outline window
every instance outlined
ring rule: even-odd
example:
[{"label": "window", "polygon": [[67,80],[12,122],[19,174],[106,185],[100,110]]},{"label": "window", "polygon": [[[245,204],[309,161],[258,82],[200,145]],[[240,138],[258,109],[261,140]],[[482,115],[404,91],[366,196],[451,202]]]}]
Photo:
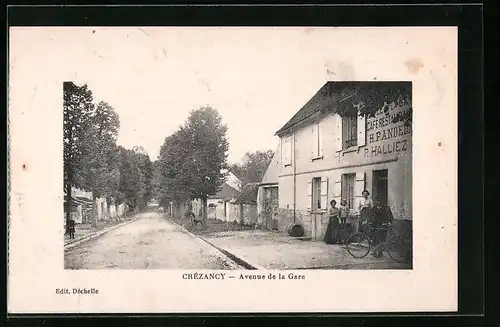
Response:
[{"label": "window", "polygon": [[357,137],[358,139],[357,130],[357,126],[358,122],[357,120],[357,116],[354,115],[350,116],[346,116],[342,117],[342,143],[343,149],[347,149],[353,147],[358,145]]},{"label": "window", "polygon": [[321,194],[322,196],[321,189],[321,178],[313,178],[313,184],[312,207],[313,210],[318,210],[322,209],[321,202]]},{"label": "window", "polygon": [[292,150],[292,146],[291,137],[287,137],[287,138],[282,139],[282,154],[283,164],[284,166],[288,166],[292,164],[291,157]]},{"label": "window", "polygon": [[355,209],[355,188],[356,174],[344,174],[342,175],[341,184],[342,189],[341,192],[341,198],[346,200],[349,209]]},{"label": "window", "polygon": [[328,207],[328,178],[325,176],[321,177],[312,178],[314,179],[308,181],[308,193],[309,201],[308,210],[314,211],[321,210],[326,210]]}]

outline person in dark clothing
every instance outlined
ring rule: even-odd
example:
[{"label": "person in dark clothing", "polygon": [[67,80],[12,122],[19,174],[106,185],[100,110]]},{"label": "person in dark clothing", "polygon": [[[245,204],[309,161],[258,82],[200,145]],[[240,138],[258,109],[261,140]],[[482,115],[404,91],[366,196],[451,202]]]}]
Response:
[{"label": "person in dark clothing", "polygon": [[325,235],[324,239],[325,243],[330,244],[335,244],[339,242],[339,236],[338,238],[340,224],[339,223],[339,216],[340,212],[339,208],[336,207],[336,202],[335,200],[331,200],[330,204],[331,206],[328,212],[329,216],[329,221]]},{"label": "person in dark clothing", "polygon": [[358,231],[363,232],[368,232],[366,229],[366,224],[370,221],[371,217],[370,217],[373,206],[373,200],[371,199],[369,191],[365,190],[362,193],[363,196],[358,206],[359,217],[358,226]]},{"label": "person in dark clothing", "polygon": [[375,247],[372,253],[373,257],[382,257],[382,245],[385,240],[387,236],[387,229],[383,226],[391,223],[393,219],[393,215],[390,209],[387,205],[383,205],[380,201],[376,200],[375,199],[373,207],[371,211],[369,224],[372,231],[371,236]]},{"label": "person in dark clothing", "polygon": [[70,218],[67,223],[67,232],[69,235],[71,240],[75,238],[75,223],[73,219],[71,218]]},{"label": "person in dark clothing", "polygon": [[190,220],[190,223],[194,226],[199,226],[203,224],[203,221],[196,218],[196,216],[193,211],[189,208],[188,209],[185,213],[185,217]]}]

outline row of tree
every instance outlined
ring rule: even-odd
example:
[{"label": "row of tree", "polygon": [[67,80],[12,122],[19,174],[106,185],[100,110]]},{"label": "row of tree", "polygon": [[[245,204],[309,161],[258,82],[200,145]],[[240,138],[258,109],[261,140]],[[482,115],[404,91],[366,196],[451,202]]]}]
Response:
[{"label": "row of tree", "polygon": [[105,197],[112,202],[114,201],[118,204],[125,202],[133,209],[144,206],[151,193],[152,164],[150,159],[142,147],[134,147],[131,151],[116,144],[120,125],[119,117],[112,106],[103,101],[95,104],[92,93],[86,84],[79,86],[72,82],[63,82],[63,89],[64,99],[63,103],[64,185],[68,207],[66,219],[69,219],[71,210],[72,187],[81,188],[93,192],[93,217],[92,222],[96,223],[97,214],[96,199],[100,197]]},{"label": "row of tree", "polygon": [[271,150],[253,153],[247,152],[240,164],[229,165],[227,161],[229,146],[227,139],[227,128],[217,110],[207,106],[192,111],[183,125],[165,139],[160,151],[158,160],[153,163],[153,187],[156,195],[161,201],[162,205],[166,205],[170,202],[182,203],[194,199],[200,199],[202,203],[202,217],[205,221],[207,217],[207,197],[216,194],[227,178],[227,173],[231,170],[243,183],[242,187],[248,182],[260,182],[274,154]]}]

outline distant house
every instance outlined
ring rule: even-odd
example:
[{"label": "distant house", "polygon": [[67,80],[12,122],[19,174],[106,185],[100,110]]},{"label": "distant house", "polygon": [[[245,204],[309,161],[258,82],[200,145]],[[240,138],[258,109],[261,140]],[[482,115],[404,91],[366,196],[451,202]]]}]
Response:
[{"label": "distant house", "polygon": [[113,198],[110,198],[110,202],[109,204],[105,196],[93,199],[93,192],[84,190],[72,186],[71,197],[71,209],[68,205],[68,198],[66,192],[64,194],[64,217],[66,220],[66,213],[70,210],[70,214],[76,224],[87,224],[92,222],[93,208],[94,204],[97,221],[119,218],[123,217],[128,211],[128,206],[124,203],[117,206]]},{"label": "distant house", "polygon": [[[240,194],[241,181],[231,172],[229,172],[226,182],[222,184],[219,190],[216,194],[208,196],[207,201],[207,217],[210,219],[217,219],[225,221],[234,221],[239,219],[239,215],[236,211],[236,206],[232,205],[236,199]],[[193,212],[200,217],[201,214],[201,199],[196,199],[191,202]]]},{"label": "distant house", "polygon": [[208,197],[207,202],[208,207],[207,212],[208,218],[221,220],[226,221],[231,221],[238,220],[238,216],[234,212],[234,206],[231,205],[241,193],[238,190],[230,186],[226,183],[224,183],[218,193],[214,195]]},{"label": "distant house", "polygon": [[258,224],[258,216],[257,203],[258,197],[259,183],[247,183],[238,197],[234,202],[234,204],[239,205],[240,221],[246,224]]},{"label": "distant house", "polygon": [[226,182],[225,183],[231,187],[237,190],[237,191],[241,191],[242,189],[242,182],[235,174],[230,171],[228,171],[228,174],[226,178]]},{"label": "distant house", "polygon": [[80,224],[84,223],[88,223],[91,221],[92,213],[92,207],[93,201],[92,192],[87,192],[78,188],[72,187],[71,194],[71,208],[69,208],[68,202],[68,197],[65,191],[64,196],[64,219],[66,219],[66,215],[69,209],[70,215],[76,223]]}]

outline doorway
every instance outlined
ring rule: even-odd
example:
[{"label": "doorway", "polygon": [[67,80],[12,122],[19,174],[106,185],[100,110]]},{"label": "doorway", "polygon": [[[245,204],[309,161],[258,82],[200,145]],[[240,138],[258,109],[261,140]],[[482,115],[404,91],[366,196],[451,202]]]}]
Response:
[{"label": "doorway", "polygon": [[321,182],[321,178],[313,178],[312,183],[312,205],[311,203],[312,213],[311,237],[313,241],[319,240],[321,236],[322,228],[322,218],[323,214],[322,209],[328,209],[326,208],[322,208],[321,193],[322,195],[321,188],[322,184]]},{"label": "doorway", "polygon": [[277,218],[279,210],[279,206],[278,187],[277,186],[273,187],[264,187],[264,200],[265,224],[268,229],[273,230],[278,229]]},{"label": "doorway", "polygon": [[373,179],[372,190],[373,198],[378,200],[384,205],[388,205],[388,169],[382,170],[373,170]]}]

